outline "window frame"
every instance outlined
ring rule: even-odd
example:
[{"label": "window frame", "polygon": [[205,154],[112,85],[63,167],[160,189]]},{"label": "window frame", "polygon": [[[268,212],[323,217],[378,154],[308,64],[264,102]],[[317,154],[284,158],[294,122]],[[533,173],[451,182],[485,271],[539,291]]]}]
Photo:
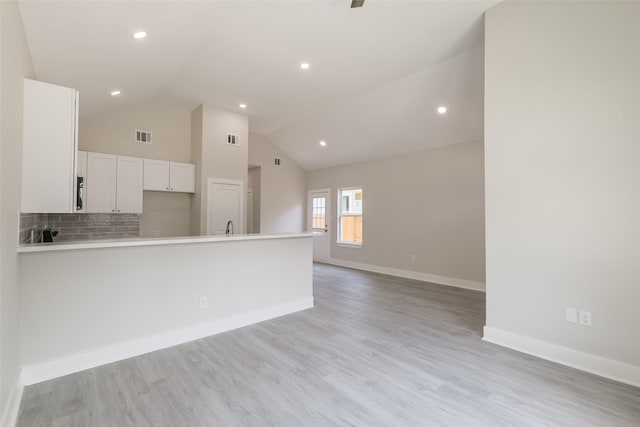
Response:
[{"label": "window frame", "polygon": [[354,186],[350,187],[343,187],[337,189],[337,203],[336,216],[337,222],[336,231],[337,231],[336,238],[336,245],[340,247],[358,249],[362,247],[364,242],[364,199],[362,202],[361,212],[360,216],[362,217],[362,228],[361,232],[362,236],[362,242],[341,241],[342,227],[342,221],[343,191],[359,190],[364,195],[364,190],[363,186]]}]

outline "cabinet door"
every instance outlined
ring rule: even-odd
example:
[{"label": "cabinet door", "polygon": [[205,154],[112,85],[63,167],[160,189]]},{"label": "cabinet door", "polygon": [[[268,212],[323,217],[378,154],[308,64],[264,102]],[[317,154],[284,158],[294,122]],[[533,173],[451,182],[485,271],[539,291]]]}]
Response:
[{"label": "cabinet door", "polygon": [[144,190],[159,191],[170,191],[170,181],[169,177],[170,173],[170,162],[166,161],[156,160],[144,159],[144,171],[143,188]]},{"label": "cabinet door", "polygon": [[195,193],[195,164],[184,163],[170,162],[170,190],[176,192],[182,192]]},{"label": "cabinet door", "polygon": [[117,156],[117,202],[116,204],[118,213],[142,213],[143,205],[143,159],[130,157]]},{"label": "cabinet door", "polygon": [[21,211],[27,213],[74,213],[75,170],[77,99],[75,90],[25,78],[24,88],[22,162],[22,188]]},{"label": "cabinet door", "polygon": [[116,195],[117,169],[116,156],[107,154],[97,153],[88,153],[87,158],[87,176],[85,184],[87,211],[89,213],[111,213],[116,211]]}]

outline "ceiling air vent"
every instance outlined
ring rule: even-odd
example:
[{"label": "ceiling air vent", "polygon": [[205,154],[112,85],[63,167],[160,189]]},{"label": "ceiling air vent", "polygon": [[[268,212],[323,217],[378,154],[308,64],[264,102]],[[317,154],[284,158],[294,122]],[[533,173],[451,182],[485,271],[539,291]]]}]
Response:
[{"label": "ceiling air vent", "polygon": [[239,135],[229,134],[227,136],[227,144],[236,146],[239,145]]},{"label": "ceiling air vent", "polygon": [[281,166],[281,159],[279,158],[275,158],[274,160],[274,164],[277,166]]},{"label": "ceiling air vent", "polygon": [[135,141],[139,143],[148,144],[152,144],[152,133],[148,131],[139,130],[135,130]]}]

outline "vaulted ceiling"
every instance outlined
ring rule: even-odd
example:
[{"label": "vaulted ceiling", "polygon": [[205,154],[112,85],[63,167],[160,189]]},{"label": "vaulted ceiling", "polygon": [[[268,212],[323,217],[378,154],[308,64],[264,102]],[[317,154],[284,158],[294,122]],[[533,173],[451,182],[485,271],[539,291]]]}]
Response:
[{"label": "vaulted ceiling", "polygon": [[[349,9],[350,1],[266,1],[22,1],[20,7],[38,79],[76,88],[81,92],[81,116],[85,117],[161,97],[193,109],[201,103],[249,115],[251,131],[265,134],[307,170],[325,167],[453,143],[481,140],[483,115],[483,12],[495,1],[366,1],[363,8]],[[149,33],[144,40],[133,40],[131,34],[141,28]],[[446,104],[448,112],[440,116],[435,109]],[[116,88],[123,92],[117,99],[108,94]],[[309,70],[300,70],[301,61],[310,63]],[[327,147],[319,147],[319,140],[326,140]],[[247,104],[246,110],[239,109],[239,103]]]}]

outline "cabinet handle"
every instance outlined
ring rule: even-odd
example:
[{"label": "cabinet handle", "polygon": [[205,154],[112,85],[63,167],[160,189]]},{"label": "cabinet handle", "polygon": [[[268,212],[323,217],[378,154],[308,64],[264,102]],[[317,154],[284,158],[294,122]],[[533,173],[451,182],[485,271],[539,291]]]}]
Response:
[{"label": "cabinet handle", "polygon": [[120,212],[120,210],[116,211],[119,212]]},{"label": "cabinet handle", "polygon": [[167,187],[166,190],[169,190],[169,187]]},{"label": "cabinet handle", "polygon": [[171,192],[172,191],[175,189],[171,188]]}]

